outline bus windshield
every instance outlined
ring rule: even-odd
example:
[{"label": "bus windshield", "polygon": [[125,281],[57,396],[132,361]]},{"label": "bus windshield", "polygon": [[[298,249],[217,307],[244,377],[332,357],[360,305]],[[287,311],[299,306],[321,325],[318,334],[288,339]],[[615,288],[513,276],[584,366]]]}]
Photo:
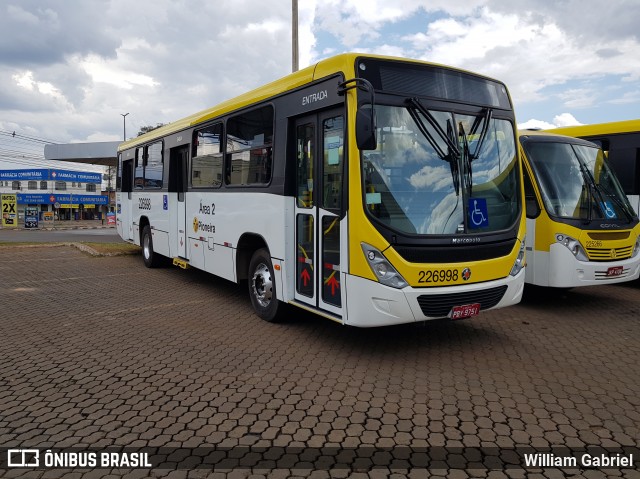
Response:
[{"label": "bus windshield", "polygon": [[596,147],[560,142],[541,142],[527,141],[525,148],[529,159],[535,172],[548,213],[558,217],[587,220],[623,220],[630,221],[634,215],[630,205],[615,175],[605,160],[602,150]]},{"label": "bus windshield", "polygon": [[418,235],[450,235],[500,231],[513,226],[519,218],[519,179],[513,126],[509,120],[493,118],[489,108],[477,116],[424,108],[417,99],[411,99],[403,106],[376,105],[378,146],[376,150],[363,152],[363,171],[366,209],[378,222],[400,233]]}]

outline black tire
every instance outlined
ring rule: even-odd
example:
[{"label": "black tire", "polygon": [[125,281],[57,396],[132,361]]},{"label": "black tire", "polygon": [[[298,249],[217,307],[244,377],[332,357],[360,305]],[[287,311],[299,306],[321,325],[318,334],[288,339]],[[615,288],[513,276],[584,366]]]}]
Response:
[{"label": "black tire", "polygon": [[277,298],[274,270],[268,250],[264,249],[259,249],[254,253],[250,262],[248,274],[248,283],[249,295],[254,309],[257,315],[262,319],[269,322],[276,322],[280,319],[283,308],[282,304]]},{"label": "black tire", "polygon": [[145,266],[149,268],[156,268],[162,265],[164,258],[160,255],[154,252],[153,247],[153,243],[150,225],[146,225],[143,229],[141,242],[142,250],[142,254]]}]

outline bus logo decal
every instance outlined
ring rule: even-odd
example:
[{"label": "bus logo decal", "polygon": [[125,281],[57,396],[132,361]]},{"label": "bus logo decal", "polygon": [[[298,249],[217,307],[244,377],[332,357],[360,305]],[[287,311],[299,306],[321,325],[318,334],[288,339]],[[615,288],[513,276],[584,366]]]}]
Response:
[{"label": "bus logo decal", "polygon": [[466,267],[462,272],[462,278],[464,281],[468,281],[469,280],[471,276],[471,272],[470,268]]},{"label": "bus logo decal", "polygon": [[198,231],[198,223],[199,225],[198,218],[196,217],[194,217],[193,224],[193,229],[196,234]]}]

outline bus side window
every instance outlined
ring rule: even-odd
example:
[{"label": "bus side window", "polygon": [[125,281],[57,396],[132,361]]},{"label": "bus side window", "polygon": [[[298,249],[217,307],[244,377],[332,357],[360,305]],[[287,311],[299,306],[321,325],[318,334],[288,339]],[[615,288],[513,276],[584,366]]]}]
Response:
[{"label": "bus side window", "polygon": [[526,168],[523,168],[524,185],[525,193],[525,197],[526,217],[533,219],[538,217],[540,213],[540,206],[537,200],[530,176]]},{"label": "bus side window", "polygon": [[134,176],[134,189],[143,189],[144,185],[144,147],[137,147],[135,153]]},{"label": "bus side window", "polygon": [[272,158],[274,113],[272,105],[267,105],[260,108],[231,117],[227,122],[226,141],[226,184],[231,185],[267,185],[271,182],[272,170]]}]

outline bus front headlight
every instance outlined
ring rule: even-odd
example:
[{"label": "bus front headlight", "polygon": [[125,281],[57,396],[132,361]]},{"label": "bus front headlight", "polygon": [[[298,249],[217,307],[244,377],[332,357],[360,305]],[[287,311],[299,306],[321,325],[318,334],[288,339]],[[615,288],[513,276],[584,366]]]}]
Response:
[{"label": "bus front headlight", "polygon": [[368,244],[363,242],[361,246],[368,263],[379,282],[388,286],[399,289],[406,287],[408,284],[404,279],[384,256],[379,250]]},{"label": "bus front headlight", "polygon": [[556,241],[564,246],[580,261],[589,261],[588,257],[580,242],[576,240],[569,236],[562,234],[556,234]]},{"label": "bus front headlight", "polygon": [[636,240],[632,254],[632,258],[636,256],[640,250],[640,238],[639,236]]},{"label": "bus front headlight", "polygon": [[511,276],[515,276],[526,266],[525,259],[525,254],[526,248],[525,244],[526,242],[524,238],[521,243],[520,250],[510,273]]}]

